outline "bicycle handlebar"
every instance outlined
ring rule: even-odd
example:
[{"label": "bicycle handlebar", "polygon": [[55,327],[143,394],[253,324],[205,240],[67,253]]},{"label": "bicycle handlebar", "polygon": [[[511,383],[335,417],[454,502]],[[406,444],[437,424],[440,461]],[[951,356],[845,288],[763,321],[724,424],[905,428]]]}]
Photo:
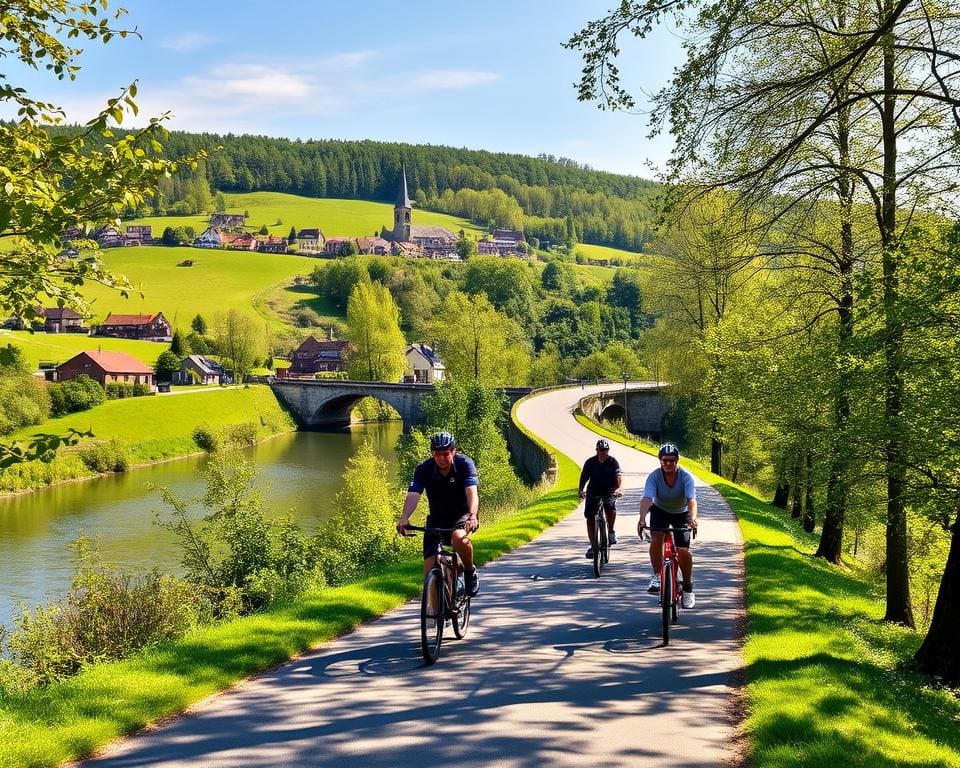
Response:
[{"label": "bicycle handlebar", "polygon": [[463,526],[448,528],[428,527],[409,525],[409,524],[403,527],[407,530],[417,531],[429,533],[443,534],[450,533],[460,530],[464,530]]},{"label": "bicycle handlebar", "polygon": [[682,532],[693,531],[693,537],[696,538],[697,528],[688,524],[688,525],[677,527],[653,527],[639,523],[638,526],[638,535],[644,530],[662,532]]}]

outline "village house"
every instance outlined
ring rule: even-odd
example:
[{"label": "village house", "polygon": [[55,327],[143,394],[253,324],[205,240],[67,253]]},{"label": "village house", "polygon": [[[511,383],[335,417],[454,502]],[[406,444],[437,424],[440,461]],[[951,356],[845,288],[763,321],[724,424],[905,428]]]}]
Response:
[{"label": "village house", "polygon": [[341,254],[341,250],[345,247],[345,244],[351,241],[351,238],[345,237],[332,237],[327,239],[326,239],[323,250],[323,253],[328,256],[337,256]]},{"label": "village house", "polygon": [[48,333],[86,333],[89,329],[83,325],[83,317],[70,308],[51,308],[37,307],[37,312],[43,323],[43,330]]},{"label": "village house", "polygon": [[435,383],[444,379],[445,367],[439,357],[433,349],[424,343],[414,343],[409,345],[406,350],[407,372],[405,379],[416,383]]},{"label": "village house", "polygon": [[106,318],[96,329],[97,335],[155,341],[171,341],[172,331],[170,323],[166,320],[161,312],[155,315],[143,314],[117,314],[109,313]]},{"label": "village house", "polygon": [[98,351],[83,351],[56,367],[56,380],[61,381],[68,381],[84,373],[105,387],[108,383],[115,382],[137,384],[143,384],[151,388],[153,387],[153,370],[142,362],[123,352],[104,352]]},{"label": "village house", "polygon": [[321,229],[318,227],[301,229],[297,234],[296,241],[299,253],[323,253],[326,239]]},{"label": "village house", "polygon": [[286,373],[286,377],[311,377],[318,372],[334,372],[346,370],[347,358],[357,349],[349,341],[337,340],[319,340],[311,335],[296,349],[291,358],[291,364]]},{"label": "village house", "polygon": [[246,226],[247,214],[229,214],[222,212],[216,212],[211,214],[209,223],[210,227],[225,230],[237,230],[242,229]]},{"label": "village house", "polygon": [[240,233],[236,234],[230,233],[223,234],[224,244],[227,249],[232,250],[254,251],[258,249],[258,240],[252,233]]},{"label": "village house", "polygon": [[106,225],[96,230],[91,236],[91,239],[95,240],[101,248],[105,248],[118,247],[123,245],[123,236],[118,228],[112,225]]},{"label": "village house", "polygon": [[260,237],[257,238],[257,251],[268,253],[287,253],[288,242],[285,238],[272,236]]},{"label": "village house", "polygon": [[495,229],[491,237],[482,239],[478,243],[478,253],[486,255],[515,256],[520,254],[520,243],[525,241],[522,233],[514,230],[500,229]]},{"label": "village house", "polygon": [[152,228],[150,225],[130,225],[125,228],[125,233],[123,239],[123,246],[153,245]]},{"label": "village house", "polygon": [[356,245],[359,253],[366,255],[386,255],[390,253],[391,245],[388,241],[380,237],[374,236],[372,237],[361,237],[356,239]]},{"label": "village house", "polygon": [[180,369],[172,375],[172,383],[180,385],[217,385],[221,383],[224,373],[222,368],[217,364],[199,355],[188,355],[181,363]]},{"label": "village house", "polygon": [[193,242],[193,247],[202,248],[218,249],[224,246],[223,232],[219,228],[211,226],[202,232]]}]

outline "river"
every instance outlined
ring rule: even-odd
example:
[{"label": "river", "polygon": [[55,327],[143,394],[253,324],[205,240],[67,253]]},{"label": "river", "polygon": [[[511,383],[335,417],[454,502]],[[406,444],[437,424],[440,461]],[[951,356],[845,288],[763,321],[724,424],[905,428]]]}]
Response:
[{"label": "river", "polygon": [[[20,602],[31,606],[64,595],[75,569],[69,545],[82,535],[98,540],[106,560],[129,570],[157,567],[168,572],[179,572],[179,551],[173,535],[155,524],[156,512],[167,512],[152,484],[169,487],[178,498],[197,497],[205,488],[198,474],[205,458],[197,456],[135,469],[125,473],[80,482],[66,483],[22,496],[0,498],[0,623],[8,626]],[[258,468],[257,485],[267,489],[267,508],[280,513],[292,510],[302,527],[310,533],[329,516],[334,496],[341,486],[343,469],[362,441],[370,437],[393,472],[395,465],[394,445],[402,427],[399,421],[380,424],[358,425],[344,433],[298,432],[279,436],[247,450]],[[204,510],[196,508],[197,518]]]}]

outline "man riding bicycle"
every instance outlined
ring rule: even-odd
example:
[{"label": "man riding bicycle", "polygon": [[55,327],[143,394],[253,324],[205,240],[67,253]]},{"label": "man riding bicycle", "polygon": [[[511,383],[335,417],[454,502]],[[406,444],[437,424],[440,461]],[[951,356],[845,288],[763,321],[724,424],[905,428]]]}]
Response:
[{"label": "man riding bicycle", "polygon": [[616,517],[616,497],[620,495],[622,475],[619,463],[615,458],[609,455],[609,442],[601,437],[596,444],[596,455],[587,459],[583,466],[578,486],[580,499],[588,498],[583,508],[590,546],[585,555],[588,559],[593,558],[594,550],[597,545],[595,514],[598,503],[603,503],[609,534],[609,544],[617,544],[617,538],[614,528]]},{"label": "man riding bicycle", "polygon": [[[673,535],[683,580],[682,608],[688,609],[696,606],[692,577],[693,559],[689,549],[692,530],[678,530],[688,526],[695,532],[697,528],[697,504],[694,479],[691,473],[678,465],[679,450],[673,443],[663,443],[657,451],[661,466],[648,475],[640,505],[640,518],[638,524],[638,535],[642,535],[646,514],[650,513],[649,525],[653,528],[674,528]],[[654,594],[660,591],[660,572],[662,564],[665,532],[652,530],[649,554],[654,574],[647,591]]]},{"label": "man riding bicycle", "polygon": [[[452,533],[444,535],[457,552],[464,569],[466,590],[472,598],[479,593],[479,579],[473,561],[473,547],[468,535],[478,529],[478,474],[473,460],[466,456],[457,454],[454,437],[448,432],[438,432],[430,438],[431,457],[419,464],[414,472],[397,526],[397,533],[406,536],[414,535],[406,528],[422,494],[426,490],[429,507],[426,527],[457,528]],[[432,568],[440,551],[441,539],[439,534],[426,532],[423,539],[424,574],[428,573]]]}]

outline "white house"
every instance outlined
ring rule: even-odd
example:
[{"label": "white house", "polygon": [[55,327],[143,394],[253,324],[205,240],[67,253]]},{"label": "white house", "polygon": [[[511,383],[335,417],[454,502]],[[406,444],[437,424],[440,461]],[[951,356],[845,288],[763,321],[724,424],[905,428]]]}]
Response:
[{"label": "white house", "polygon": [[417,383],[434,383],[444,379],[445,366],[432,348],[422,343],[414,343],[407,346],[406,355],[408,376],[412,375],[413,381]]}]

